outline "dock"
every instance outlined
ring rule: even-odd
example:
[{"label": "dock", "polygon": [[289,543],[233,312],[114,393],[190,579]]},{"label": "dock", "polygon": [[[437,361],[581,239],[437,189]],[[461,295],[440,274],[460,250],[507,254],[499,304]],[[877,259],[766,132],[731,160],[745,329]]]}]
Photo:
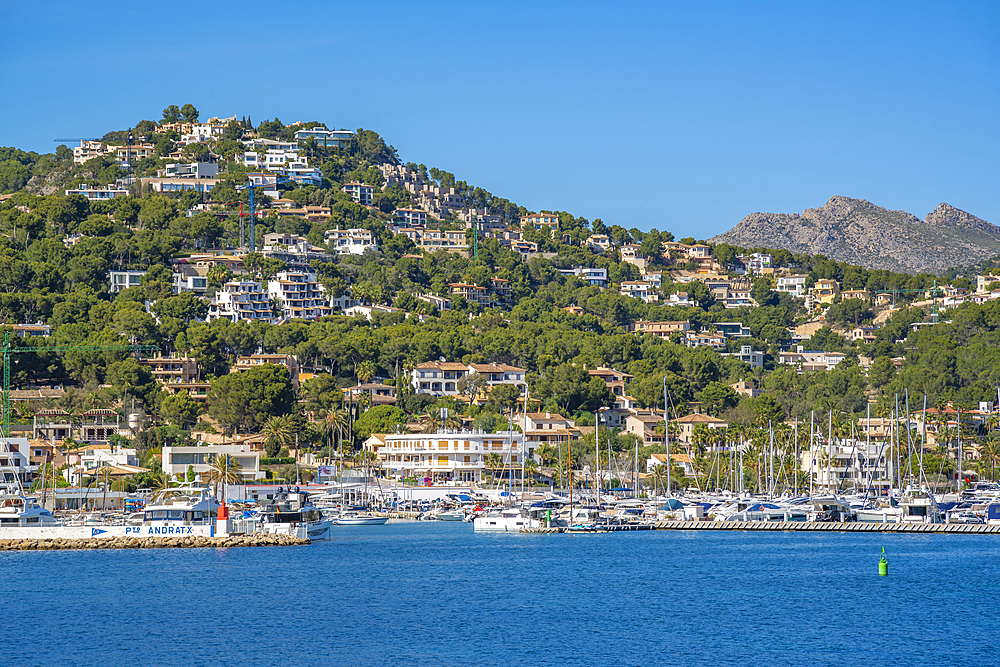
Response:
[{"label": "dock", "polygon": [[[647,524],[626,524],[600,527],[595,532],[615,532],[639,530],[690,530],[713,531],[791,531],[824,532],[890,533],[937,533],[960,534],[1000,534],[1000,524],[944,524],[898,523],[838,522],[761,521],[661,521]],[[565,528],[538,528],[521,530],[526,533],[544,534],[568,532]]]}]

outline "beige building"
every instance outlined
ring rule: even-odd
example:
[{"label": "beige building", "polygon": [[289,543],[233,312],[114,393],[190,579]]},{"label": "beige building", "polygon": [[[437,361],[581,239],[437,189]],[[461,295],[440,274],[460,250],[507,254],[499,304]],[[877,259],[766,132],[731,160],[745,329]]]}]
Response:
[{"label": "beige building", "polygon": [[690,330],[690,321],[675,321],[653,322],[641,320],[634,323],[633,328],[634,333],[642,335],[651,334],[663,338],[668,338],[674,334],[684,334]]},{"label": "beige building", "polygon": [[231,372],[241,372],[261,365],[268,364],[283,366],[288,369],[293,387],[298,391],[299,385],[299,364],[297,359],[294,355],[282,354],[255,354],[248,356],[242,356],[238,357],[236,364],[232,367]]}]

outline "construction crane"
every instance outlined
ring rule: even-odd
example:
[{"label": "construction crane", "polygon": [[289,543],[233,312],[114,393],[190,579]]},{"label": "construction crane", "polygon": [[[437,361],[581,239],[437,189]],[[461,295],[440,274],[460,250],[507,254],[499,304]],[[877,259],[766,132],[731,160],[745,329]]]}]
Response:
[{"label": "construction crane", "polygon": [[[250,251],[256,251],[255,238],[255,202],[254,191],[258,188],[263,188],[291,181],[291,178],[284,176],[276,176],[274,183],[263,182],[259,183],[255,183],[251,180],[249,183],[236,187],[237,190],[244,190],[248,189],[250,191],[249,200],[249,247]],[[266,180],[266,176],[261,180]]]},{"label": "construction crane", "polygon": [[3,376],[2,397],[2,408],[3,412],[2,423],[0,427],[0,438],[10,438],[10,358],[12,354],[29,353],[76,352],[133,351],[136,355],[146,352],[156,352],[160,348],[155,345],[122,344],[118,345],[69,345],[38,347],[11,347],[9,332],[4,334],[2,353]]},{"label": "construction crane", "polygon": [[933,301],[932,323],[937,324],[939,320],[938,303],[938,299],[939,293],[935,279],[931,288],[905,289],[889,289],[877,290],[876,294],[891,294],[893,298],[893,307],[895,303],[896,296],[908,293],[924,293],[931,292]]},{"label": "construction crane", "polygon": [[72,142],[81,141],[79,142],[88,141],[98,141],[102,138],[92,137],[85,138],[58,138],[52,141],[59,143]]}]

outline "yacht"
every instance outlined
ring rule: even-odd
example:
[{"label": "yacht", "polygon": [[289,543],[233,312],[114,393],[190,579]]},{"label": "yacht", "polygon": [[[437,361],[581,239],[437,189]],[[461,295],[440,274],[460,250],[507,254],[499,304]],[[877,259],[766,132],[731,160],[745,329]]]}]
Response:
[{"label": "yacht", "polygon": [[311,502],[307,493],[291,487],[287,491],[280,488],[270,501],[260,507],[257,514],[262,532],[276,534],[289,534],[314,540],[328,539],[334,520],[324,517],[322,511]]},{"label": "yacht", "polygon": [[383,525],[388,521],[388,517],[381,517],[365,512],[350,512],[350,511],[340,515],[336,521],[337,525],[349,525],[353,526],[362,525]]},{"label": "yacht", "polygon": [[559,509],[553,501],[543,501],[524,508],[513,507],[501,510],[493,510],[475,518],[472,523],[475,532],[519,532],[523,530],[551,527],[566,527],[569,523],[559,515]]},{"label": "yacht", "polygon": [[155,493],[149,503],[142,509],[142,525],[154,527],[159,526],[170,527],[204,525],[214,525],[220,504],[208,487],[185,486],[164,489]]},{"label": "yacht", "polygon": [[53,526],[60,525],[50,511],[40,506],[35,498],[16,493],[5,493],[0,496],[0,529],[8,527],[43,526]]},{"label": "yacht", "polygon": [[901,512],[901,523],[943,523],[943,516],[933,495],[930,491],[923,487],[908,486],[904,491],[899,500],[899,508]]}]

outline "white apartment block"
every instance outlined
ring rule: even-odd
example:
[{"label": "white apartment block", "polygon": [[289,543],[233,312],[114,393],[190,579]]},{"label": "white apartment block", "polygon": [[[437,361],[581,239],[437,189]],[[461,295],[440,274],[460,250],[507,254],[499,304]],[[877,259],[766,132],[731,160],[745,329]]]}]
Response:
[{"label": "white apartment block", "polygon": [[94,141],[84,140],[79,147],[73,147],[73,159],[75,164],[81,164],[91,159],[105,155],[112,151],[114,147],[110,147],[106,144],[100,141]]},{"label": "white apartment block", "polygon": [[91,201],[102,201],[125,196],[129,194],[127,189],[114,187],[110,185],[99,187],[90,187],[86,184],[81,184],[78,188],[65,190],[65,196],[76,195],[80,195],[85,197]]},{"label": "white apartment block", "polygon": [[110,287],[109,292],[112,294],[116,294],[128,288],[140,286],[143,277],[147,271],[127,270],[123,270],[115,271],[113,270],[109,272]]},{"label": "white apartment block", "polygon": [[648,303],[659,301],[659,296],[651,282],[647,281],[623,281],[620,286],[620,295],[640,299]]},{"label": "white apartment block", "polygon": [[160,177],[169,178],[191,178],[196,179],[213,178],[218,175],[219,169],[217,164],[204,162],[194,162],[190,163],[175,163],[167,164]]},{"label": "white apartment block", "polygon": [[394,211],[394,218],[399,225],[409,227],[426,225],[427,220],[427,212],[419,209],[407,208],[399,208]]},{"label": "white apartment block", "polygon": [[324,242],[333,246],[338,254],[343,255],[349,254],[362,255],[368,249],[378,250],[372,232],[366,229],[354,228],[342,230],[338,228],[324,231]]},{"label": "white apartment block", "polygon": [[775,291],[789,294],[797,298],[801,298],[805,296],[807,292],[806,285],[808,275],[791,275],[787,276],[779,276],[776,280],[776,287]]},{"label": "white apartment block", "polygon": [[210,306],[207,320],[226,318],[233,322],[248,320],[257,320],[272,323],[277,319],[272,316],[270,299],[263,289],[260,283],[254,281],[234,280],[225,284],[215,295],[215,299]]},{"label": "white apartment block", "polygon": [[608,269],[586,268],[575,268],[573,269],[560,269],[561,275],[574,276],[580,278],[593,286],[604,287],[608,282]]},{"label": "white apartment block", "polygon": [[504,364],[491,363],[466,365],[461,363],[433,361],[417,365],[412,372],[412,384],[416,392],[438,396],[454,396],[459,394],[458,380],[471,373],[478,373],[488,387],[504,384],[524,386],[527,370]]},{"label": "white apartment block", "polygon": [[277,300],[285,317],[299,319],[314,319],[333,314],[334,310],[328,303],[321,286],[313,273],[290,271],[277,272],[276,279],[269,281],[268,288],[268,296]]},{"label": "white apartment block", "polygon": [[895,472],[892,457],[888,456],[888,449],[882,442],[859,440],[837,440],[832,444],[827,443],[824,432],[822,437],[817,437],[814,444],[807,450],[800,452],[800,469],[812,478],[814,484],[823,491],[835,492],[839,489],[861,489],[871,487],[878,490],[888,489]]},{"label": "white apartment block", "polygon": [[354,137],[354,132],[346,130],[329,130],[317,127],[297,131],[294,136],[297,141],[303,142],[310,138],[314,138],[318,145],[325,147],[341,148],[347,146]]},{"label": "white apartment block", "polygon": [[198,476],[207,475],[212,459],[217,455],[228,455],[241,466],[241,475],[246,482],[264,478],[266,474],[259,468],[260,452],[253,450],[247,445],[209,445],[196,446],[162,447],[162,464],[163,472],[169,476],[177,476],[183,479],[190,467]]},{"label": "white apartment block", "polygon": [[419,479],[428,478],[435,481],[449,481],[462,483],[481,482],[491,454],[499,455],[502,467],[490,472],[500,475],[503,467],[514,468],[517,477],[525,456],[523,435],[519,432],[511,431],[488,434],[471,431],[441,431],[435,434],[387,434],[378,438],[382,440],[377,450],[379,465],[388,475],[398,479],[415,477]]},{"label": "white apartment block", "polygon": [[373,200],[374,190],[373,186],[357,182],[345,183],[341,188],[343,192],[349,194],[353,202],[366,206],[372,206]]}]

